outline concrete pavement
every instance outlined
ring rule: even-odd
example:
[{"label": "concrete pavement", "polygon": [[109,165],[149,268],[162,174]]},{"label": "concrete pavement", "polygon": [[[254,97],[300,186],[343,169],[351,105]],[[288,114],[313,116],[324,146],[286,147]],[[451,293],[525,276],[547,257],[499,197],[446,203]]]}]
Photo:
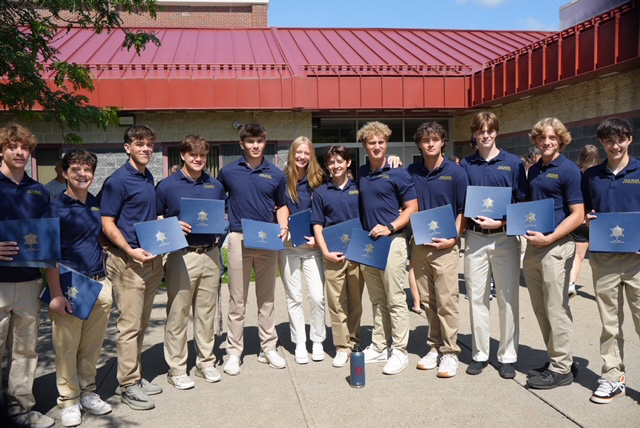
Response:
[{"label": "concrete pavement", "polygon": [[[338,369],[331,367],[331,359],[335,352],[329,327],[324,347],[328,354],[324,361],[298,365],[294,360],[282,283],[278,280],[276,296],[276,323],[281,345],[280,350],[289,365],[284,370],[275,370],[257,362],[259,346],[255,297],[250,289],[245,336],[245,355],[240,376],[232,377],[222,373],[222,382],[209,384],[194,375],[195,389],[180,392],[167,383],[163,347],[166,294],[163,290],[157,295],[143,353],[143,376],[162,386],[165,393],[154,397],[156,409],[149,411],[133,411],[116,397],[115,321],[117,313],[116,305],[99,365],[97,392],[114,407],[112,414],[100,417],[84,414],[82,427],[154,427],[259,426],[329,427],[337,425],[364,426],[403,426],[428,424],[453,427],[515,426],[584,427],[640,427],[640,340],[634,330],[629,311],[625,307],[625,360],[627,368],[627,397],[615,399],[609,406],[589,403],[589,396],[597,385],[601,364],[599,353],[600,322],[595,302],[589,264],[585,261],[580,278],[579,295],[571,300],[575,329],[575,357],[581,371],[572,385],[547,391],[530,390],[525,387],[527,371],[546,362],[546,353],[526,288],[520,287],[521,335],[516,379],[507,381],[499,377],[495,355],[499,333],[497,302],[492,300],[492,364],[479,376],[469,376],[464,372],[471,359],[468,303],[460,293],[460,327],[459,342],[462,348],[458,375],[451,379],[438,379],[434,371],[420,371],[414,367],[426,351],[426,319],[412,313],[409,350],[410,366],[400,374],[393,376],[382,375],[382,364],[366,366],[367,386],[362,389],[353,389],[348,385],[349,366]],[[60,427],[56,396],[54,356],[51,346],[51,328],[47,311],[43,309],[39,348],[40,361],[34,389],[37,401],[36,409],[53,417]],[[363,344],[370,344],[372,320],[370,300],[364,293]],[[217,339],[217,355],[221,365],[225,352],[224,336]],[[224,284],[222,290],[225,327],[229,289]],[[195,365],[193,343],[190,339],[189,370]],[[460,259],[460,287],[465,290]]]}]

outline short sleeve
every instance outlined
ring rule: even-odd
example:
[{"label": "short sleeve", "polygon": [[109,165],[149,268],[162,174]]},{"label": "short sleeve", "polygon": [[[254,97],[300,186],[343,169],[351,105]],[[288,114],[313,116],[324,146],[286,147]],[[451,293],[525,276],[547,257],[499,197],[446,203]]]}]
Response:
[{"label": "short sleeve", "polygon": [[274,197],[275,207],[281,207],[287,205],[286,188],[286,179],[284,175],[282,175],[280,180],[276,188]]},{"label": "short sleeve", "polygon": [[312,207],[311,218],[310,222],[313,226],[315,224],[325,225],[325,218],[324,214],[322,197],[320,193],[316,190],[313,194],[312,201]]},{"label": "short sleeve", "polygon": [[106,180],[101,191],[101,195],[100,208],[102,216],[115,217],[119,216],[123,206],[126,195],[126,189],[123,183],[119,180],[111,178]]},{"label": "short sleeve", "polygon": [[564,192],[566,200],[568,205],[580,204],[584,203],[584,197],[582,191],[582,173],[579,168],[575,167],[568,171],[564,185]]},{"label": "short sleeve", "polygon": [[398,169],[398,179],[396,182],[398,194],[402,203],[417,199],[416,191],[415,190],[415,186],[411,177],[407,171],[402,169]]},{"label": "short sleeve", "polygon": [[529,200],[529,186],[525,169],[522,161],[518,160],[517,168],[515,168],[515,174],[513,184],[513,198],[515,202],[520,202],[524,201]]}]

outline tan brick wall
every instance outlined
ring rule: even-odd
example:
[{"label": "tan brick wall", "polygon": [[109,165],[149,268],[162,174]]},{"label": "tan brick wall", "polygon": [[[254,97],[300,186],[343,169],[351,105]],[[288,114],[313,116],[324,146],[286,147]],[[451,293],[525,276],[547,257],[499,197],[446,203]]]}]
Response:
[{"label": "tan brick wall", "polygon": [[[494,112],[500,120],[500,133],[505,134],[528,131],[539,120],[546,117],[555,117],[568,124],[589,119],[635,111],[640,109],[640,69],[601,78],[597,78],[565,88],[556,90],[527,99],[514,102],[498,107],[486,110]],[[469,142],[470,134],[469,127],[474,113],[453,118],[452,141],[459,142]]]},{"label": "tan brick wall", "polygon": [[[145,14],[141,15],[121,13],[124,27],[170,27],[193,28],[233,28],[268,27],[268,5],[237,6],[162,6],[155,20]],[[67,12],[62,17],[72,17],[71,12]]]}]

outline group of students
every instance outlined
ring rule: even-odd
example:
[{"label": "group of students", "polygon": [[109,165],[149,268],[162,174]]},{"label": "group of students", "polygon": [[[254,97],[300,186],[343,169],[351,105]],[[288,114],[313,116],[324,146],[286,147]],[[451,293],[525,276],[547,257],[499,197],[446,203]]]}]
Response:
[{"label": "group of students", "polygon": [[[640,164],[627,153],[633,135],[628,121],[607,118],[596,131],[608,159],[583,173],[561,153],[572,137],[558,118],[541,119],[529,135],[542,157],[526,174],[522,160],[495,145],[500,123],[492,112],[480,112],[472,119],[471,132],[477,142],[477,151],[457,165],[444,156],[448,132],[437,122],[422,123],[413,137],[422,158],[405,170],[386,154],[391,131],[383,122],[369,122],[356,134],[369,159],[358,171],[358,182],[350,177],[351,158],[345,146],[331,146],[324,157],[329,179],[317,161],[312,141],[300,136],[291,144],[284,173],[263,157],[268,134],[260,123],[245,124],[240,131],[241,158],[221,168],[217,180],[205,171],[209,145],[203,138],[190,134],[179,145],[183,167],[156,186],[148,165],[152,157],[156,135],[147,125],[134,125],[125,132],[124,147],[130,159],[106,180],[97,198],[90,193],[98,158],[84,149],[71,150],[62,157],[61,168],[68,185],[65,192],[51,202],[48,190],[25,173],[26,164],[38,141],[25,127],[11,123],[0,130],[0,220],[59,217],[62,255],[59,262],[101,283],[103,288],[88,321],[73,317],[68,297],[62,292],[58,268],[47,268],[59,401],[63,426],[80,425],[83,411],[98,415],[109,413],[112,407],[95,393],[96,367],[112,305],[112,290],[120,312],[117,322],[118,395],[132,409],[145,410],[155,407],[152,397],[163,389],[141,377],[141,352],[154,298],[164,277],[167,289],[164,353],[169,368],[168,383],[181,390],[195,387],[187,371],[187,327],[190,314],[193,310],[196,363],[194,374],[211,383],[221,381],[214,353],[214,325],[221,273],[220,236],[191,234],[191,225],[181,222],[189,247],[163,256],[154,256],[139,246],[133,224],[179,214],[181,198],[219,199],[227,201],[229,226],[228,243],[229,299],[225,374],[239,375],[242,364],[246,305],[252,270],[255,274],[260,348],[259,361],[279,370],[287,364],[278,351],[274,315],[274,294],[279,266],[285,290],[296,363],[309,363],[303,306],[303,283],[307,286],[310,303],[311,360],[325,359],[325,295],[336,351],[332,366],[343,367],[360,338],[363,288],[366,283],[373,308],[373,341],[364,351],[366,363],[384,362],[383,374],[398,374],[408,366],[409,311],[406,303],[407,265],[410,256],[428,321],[427,354],[418,361],[417,369],[437,369],[437,377],[454,377],[458,369],[458,267],[460,239],[434,239],[432,243],[417,246],[408,229],[411,214],[450,204],[460,237],[465,231],[464,274],[469,298],[473,360],[465,372],[471,375],[481,374],[489,359],[491,277],[495,281],[500,322],[499,375],[507,379],[514,378],[519,338],[519,306],[520,238],[506,235],[506,222],[482,216],[468,219],[463,216],[467,186],[511,187],[513,202],[553,198],[556,230],[548,235],[528,231],[523,267],[527,286],[548,353],[549,363],[529,372],[527,384],[532,388],[548,389],[570,384],[576,374],[572,351],[572,318],[568,303],[569,274],[576,249],[569,233],[601,212],[640,212]],[[0,267],[0,353],[10,344],[10,367],[5,404],[14,419],[38,427],[53,426],[53,419],[32,410],[41,276],[37,268]],[[602,376],[591,401],[605,403],[625,393],[621,322],[622,289],[630,303],[636,330],[640,334],[640,257],[636,254],[591,254],[595,294],[603,326],[601,338]],[[392,238],[386,269],[382,270],[348,261],[343,253],[329,251],[322,229],[357,218],[372,237]],[[279,252],[245,247],[241,219],[278,223],[285,249]],[[310,208],[313,234],[305,245],[294,247],[289,238],[288,216]],[[4,241],[0,235],[0,260],[11,261],[22,244]]]}]

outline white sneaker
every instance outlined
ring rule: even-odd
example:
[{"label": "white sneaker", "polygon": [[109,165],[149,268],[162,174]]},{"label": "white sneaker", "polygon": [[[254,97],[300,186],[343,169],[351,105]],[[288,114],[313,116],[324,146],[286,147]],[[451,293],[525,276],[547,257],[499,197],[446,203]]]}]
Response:
[{"label": "white sneaker", "polygon": [[[16,416],[13,421],[17,424],[23,426],[27,426],[33,428],[47,428],[53,426],[55,423],[54,419],[48,416],[36,411],[29,411],[29,412]],[[81,416],[80,420],[77,425],[81,424]]]},{"label": "white sneaker", "polygon": [[312,351],[312,360],[315,361],[323,361],[325,357],[325,353],[323,348],[323,344],[320,342],[313,342]]},{"label": "white sneaker", "polygon": [[212,383],[218,382],[221,380],[221,376],[217,369],[213,366],[209,366],[201,369],[196,367],[194,374],[198,377],[204,378],[205,381]]},{"label": "white sneaker", "polygon": [[603,379],[599,379],[599,386],[593,394],[590,399],[593,402],[601,404],[607,404],[611,402],[614,398],[626,395],[625,381],[625,377],[623,374],[618,381],[610,381]]},{"label": "white sneaker", "polygon": [[418,361],[417,368],[421,370],[430,370],[438,367],[438,361],[441,356],[435,348],[431,348],[431,350],[423,357]]},{"label": "white sneaker", "polygon": [[344,367],[348,361],[349,357],[349,353],[342,351],[338,351],[332,362],[333,367]]},{"label": "white sneaker", "polygon": [[236,355],[229,355],[227,361],[224,365],[223,370],[226,374],[233,376],[240,374],[241,371],[240,366],[240,357]]},{"label": "white sneaker", "polygon": [[370,344],[364,351],[365,360],[365,364],[383,362],[387,361],[389,357],[389,352],[388,348],[386,348],[380,352],[376,350],[373,344]]},{"label": "white sneaker", "polygon": [[258,362],[263,363],[268,363],[270,367],[277,369],[284,369],[286,366],[286,361],[279,354],[276,350],[271,350],[266,352],[261,351],[258,358]]},{"label": "white sneaker", "polygon": [[194,381],[186,374],[182,374],[176,376],[168,375],[168,383],[172,385],[179,390],[185,390],[193,388],[195,385]]},{"label": "white sneaker", "polygon": [[456,354],[451,353],[447,353],[442,356],[439,364],[437,373],[437,377],[444,378],[448,378],[453,377],[457,374],[458,364],[458,358]]},{"label": "white sneaker", "polygon": [[82,409],[93,415],[104,415],[109,413],[112,411],[112,407],[107,403],[101,399],[99,395],[95,393],[91,393],[80,400],[80,404]]},{"label": "white sneaker", "polygon": [[68,427],[74,427],[79,425],[82,423],[82,419],[81,408],[80,404],[76,404],[71,406],[63,408],[61,411],[61,422],[63,426]]},{"label": "white sneaker", "polygon": [[393,349],[389,358],[383,369],[383,374],[393,375],[398,374],[408,366],[408,357],[406,353],[402,351],[397,349]]},{"label": "white sneaker", "polygon": [[296,363],[301,364],[307,364],[309,361],[307,350],[305,345],[303,344],[298,344],[295,349],[295,359]]}]

